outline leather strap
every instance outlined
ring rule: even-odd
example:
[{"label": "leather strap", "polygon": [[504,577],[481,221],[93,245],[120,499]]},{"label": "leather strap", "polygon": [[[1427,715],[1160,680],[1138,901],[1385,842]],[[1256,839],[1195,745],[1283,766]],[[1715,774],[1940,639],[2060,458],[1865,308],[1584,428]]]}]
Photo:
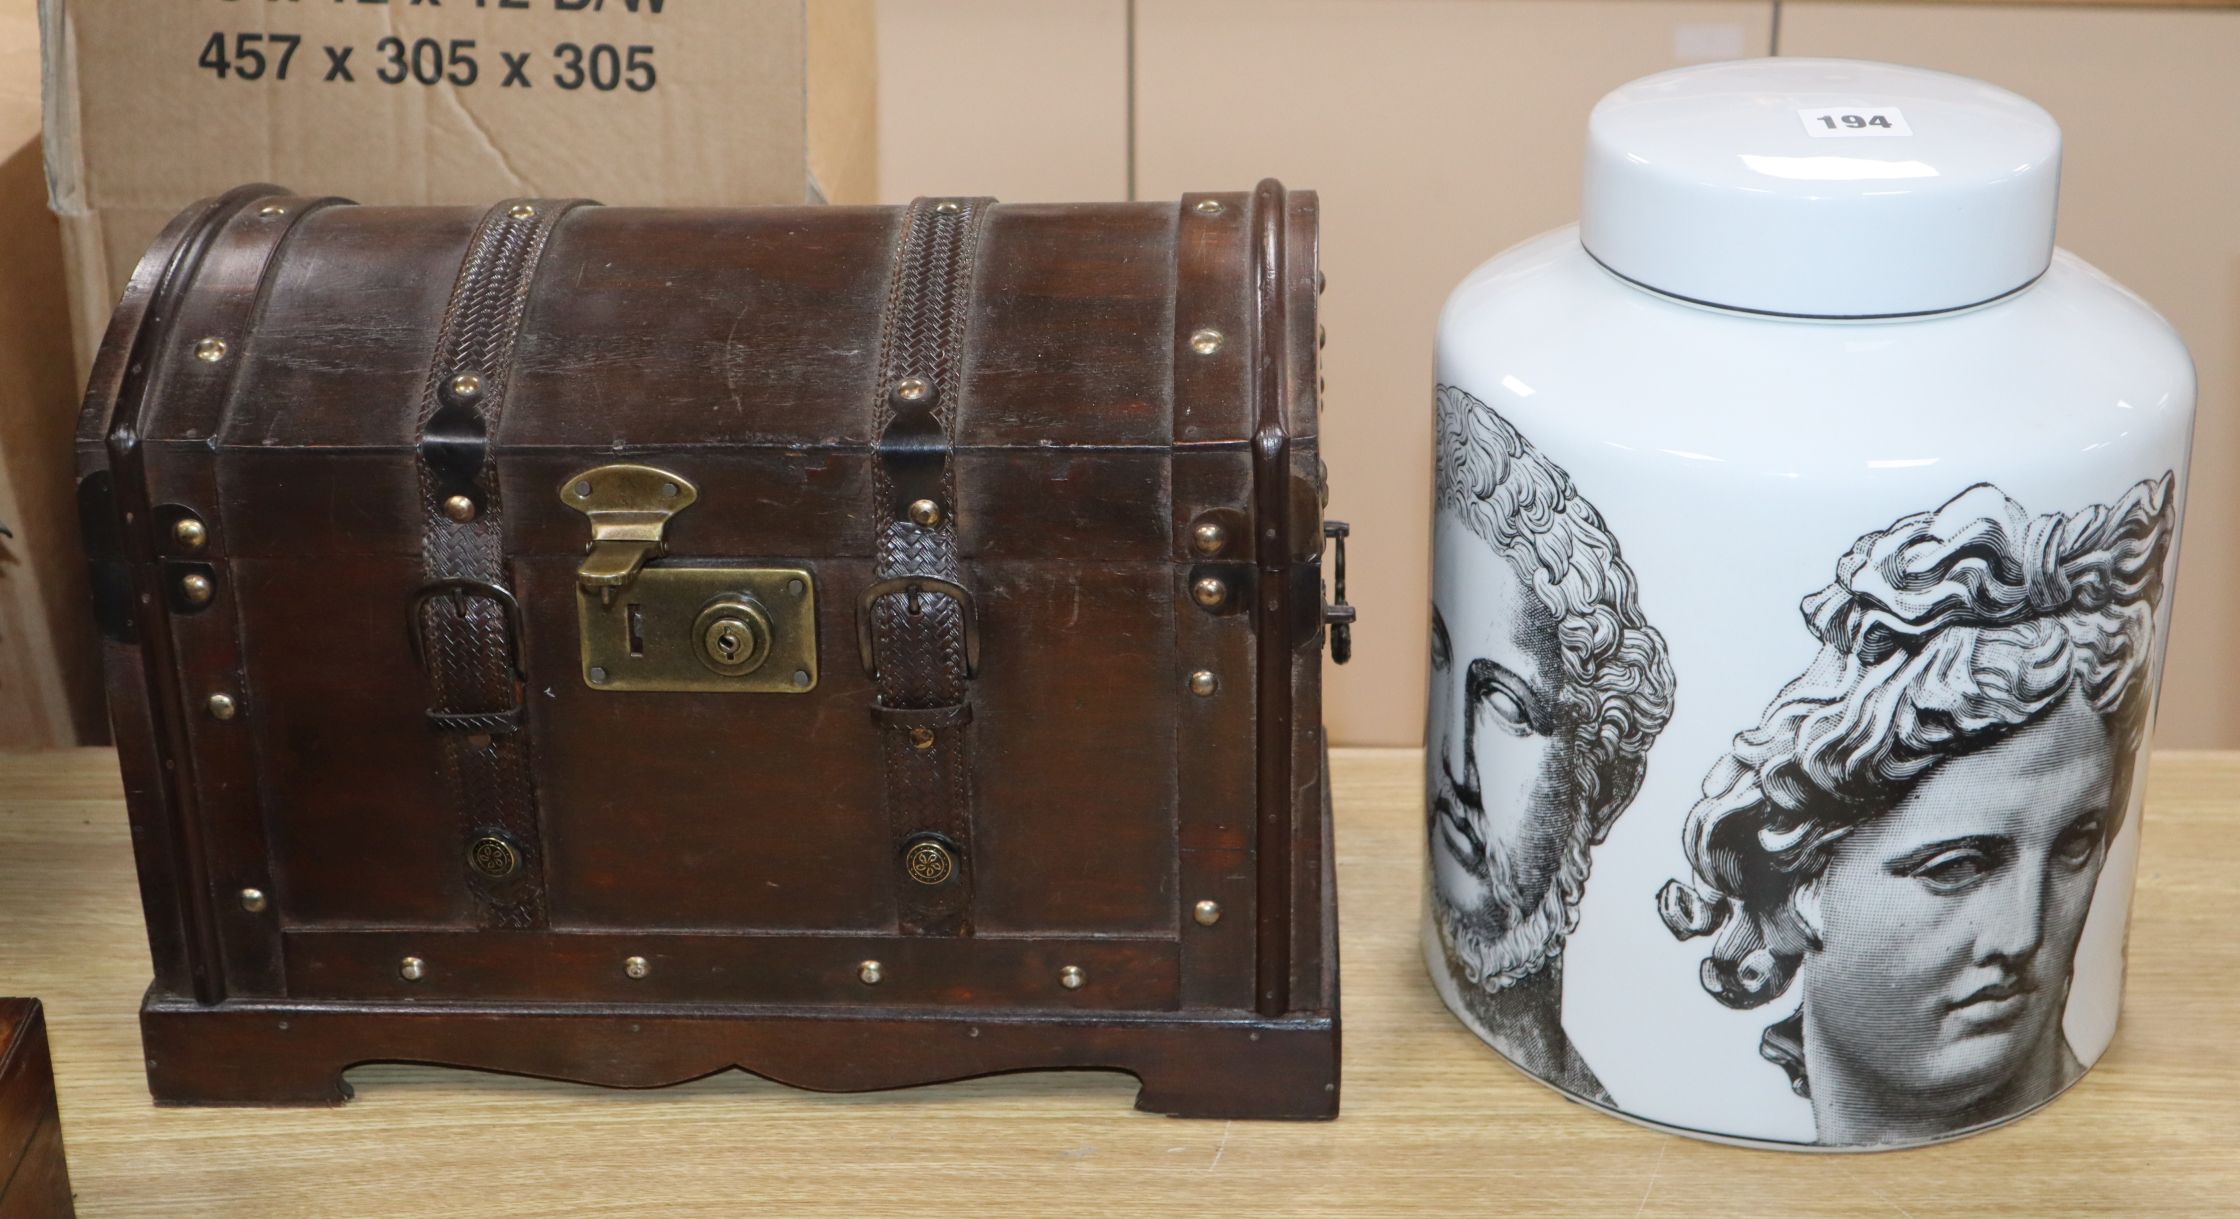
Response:
[{"label": "leather strap", "polygon": [[[908,934],[969,936],[972,883],[969,683],[977,660],[976,608],[961,578],[955,517],[957,497],[951,445],[958,418],[962,358],[979,236],[991,199],[919,199],[907,210],[885,307],[876,405],[875,548],[877,581],[863,608],[870,618],[865,660],[873,676],[890,825],[895,837],[894,865],[899,929]],[[935,842],[952,854],[953,868],[926,868],[912,850]]]},{"label": "leather strap", "polygon": [[510,591],[503,547],[500,484],[486,454],[505,403],[517,338],[540,258],[554,226],[578,201],[510,200],[495,207],[483,218],[470,243],[445,314],[418,415],[425,582],[410,607],[414,644],[430,684],[428,724],[439,735],[444,769],[458,815],[461,866],[484,928],[539,929],[547,924],[540,831],[527,734],[522,731],[519,610]]}]

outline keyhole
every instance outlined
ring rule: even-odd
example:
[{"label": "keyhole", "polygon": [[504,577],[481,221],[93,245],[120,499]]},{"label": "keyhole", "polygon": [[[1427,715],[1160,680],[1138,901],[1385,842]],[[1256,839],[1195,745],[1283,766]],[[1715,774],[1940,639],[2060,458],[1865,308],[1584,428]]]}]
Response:
[{"label": "keyhole", "polygon": [[742,676],[761,666],[768,656],[771,643],[771,631],[763,610],[743,597],[723,597],[704,608],[693,629],[701,661],[726,677]]}]

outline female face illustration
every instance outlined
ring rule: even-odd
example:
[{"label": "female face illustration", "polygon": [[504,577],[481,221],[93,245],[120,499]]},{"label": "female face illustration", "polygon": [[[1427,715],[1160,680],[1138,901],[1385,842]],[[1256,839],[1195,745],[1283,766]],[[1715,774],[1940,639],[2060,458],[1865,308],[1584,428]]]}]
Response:
[{"label": "female face illustration", "polygon": [[[1659,889],[1658,914],[1680,940],[1711,937],[1698,977],[1726,1007],[1751,1010],[1802,990],[1795,1013],[1764,1028],[1759,1049],[1811,1103],[1821,1144],[1874,1147],[1937,1139],[2017,1116],[2054,1097],[2085,1069],[2063,1029],[2080,941],[2110,841],[2130,809],[2131,781],[2151,714],[2157,621],[2178,520],[2173,473],[2137,481],[2114,502],[2036,515],[1988,482],[1859,537],[1837,562],[1833,580],[1798,605],[1818,652],[1708,772],[1681,839],[1694,876]],[[2109,978],[2088,979],[2106,1000]]]},{"label": "female face illustration", "polygon": [[[1869,819],[1836,843],[1824,872],[1795,895],[1799,914],[1820,933],[1802,968],[1806,1050],[1818,1100],[1889,1111],[1951,1112],[1969,1105],[2063,1054],[2060,1024],[2073,958],[2105,855],[2106,819],[2114,814],[2116,761],[2106,726],[2074,688],[2054,708],[1987,748],[1940,763],[1886,814]],[[1859,1085],[1840,1092],[1819,1085],[1833,1076]]]},{"label": "female face illustration", "polygon": [[1436,890],[1464,926],[1488,938],[1499,937],[1536,909],[1548,892],[1580,814],[1564,739],[1556,721],[1562,667],[1553,617],[1511,565],[1482,539],[1441,514],[1436,529],[1442,555],[1450,556],[1432,603],[1432,797],[1430,847]]}]

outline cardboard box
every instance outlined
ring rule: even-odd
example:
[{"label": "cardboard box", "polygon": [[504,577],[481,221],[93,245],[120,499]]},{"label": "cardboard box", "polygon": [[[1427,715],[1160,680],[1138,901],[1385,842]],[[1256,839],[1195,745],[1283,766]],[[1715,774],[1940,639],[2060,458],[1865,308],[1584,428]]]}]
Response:
[{"label": "cardboard box", "polygon": [[64,315],[65,279],[59,223],[49,211],[39,143],[38,28],[30,5],[0,6],[0,230],[8,236],[0,245],[0,531],[0,681],[0,750],[30,750],[106,739],[99,665],[73,493],[75,417],[83,381],[75,374]]},{"label": "cardboard box", "polygon": [[78,367],[87,368],[108,314],[135,262],[166,221],[190,202],[252,180],[384,204],[481,203],[511,196],[586,196],[616,205],[725,205],[872,201],[876,192],[874,49],[871,0],[41,0],[49,198],[64,227]]}]

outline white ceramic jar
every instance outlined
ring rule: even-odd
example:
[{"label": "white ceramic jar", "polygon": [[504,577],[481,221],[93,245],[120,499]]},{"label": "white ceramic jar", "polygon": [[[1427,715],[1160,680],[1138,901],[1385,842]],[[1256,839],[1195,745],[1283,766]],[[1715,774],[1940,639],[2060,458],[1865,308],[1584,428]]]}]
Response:
[{"label": "white ceramic jar", "polygon": [[1586,1103],[1685,1133],[1769,1145],[1864,1149],[1939,1141],[2016,1117],[2055,1097],[2102,1054],[2115,1031],[2147,749],[2169,605],[2195,393],[2187,350],[2148,305],[2053,243],[2060,133],[2049,114],[2013,93],[1945,74],[1856,62],[1773,59],[1681,69],[1619,88],[1593,111],[1581,223],[1519,245],[1473,271],[1450,297],[1438,329],[1432,664],[1427,735],[1427,964],[1456,1016],[1526,1072]]}]

